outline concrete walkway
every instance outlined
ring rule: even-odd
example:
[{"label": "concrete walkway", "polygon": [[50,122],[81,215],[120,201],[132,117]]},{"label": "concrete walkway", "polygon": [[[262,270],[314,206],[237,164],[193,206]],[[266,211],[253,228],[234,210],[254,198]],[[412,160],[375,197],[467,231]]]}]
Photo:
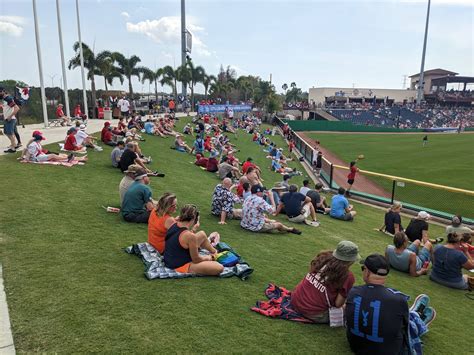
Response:
[{"label": "concrete walkway", "polygon": [[0,263],[0,354],[3,355],[11,354],[15,354],[15,349],[12,336],[9,315],[6,298],[6,295],[4,290],[3,277],[2,266]]},{"label": "concrete walkway", "polygon": [[[20,150],[26,147],[26,145],[32,137],[32,133],[36,130],[41,131],[46,139],[43,143],[47,144],[64,141],[67,131],[69,127],[53,127],[45,128],[43,124],[33,124],[29,125],[25,125],[25,129],[20,125],[18,129],[23,145]],[[104,124],[105,120],[94,120],[90,119],[88,122],[87,131],[88,133],[92,133],[97,132],[101,130]],[[0,137],[0,155],[11,154],[13,153],[4,153],[4,149],[9,145],[9,139],[4,135]]]}]

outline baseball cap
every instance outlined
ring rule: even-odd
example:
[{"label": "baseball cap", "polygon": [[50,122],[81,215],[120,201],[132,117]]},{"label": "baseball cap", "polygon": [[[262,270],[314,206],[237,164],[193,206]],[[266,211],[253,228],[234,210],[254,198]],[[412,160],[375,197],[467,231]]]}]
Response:
[{"label": "baseball cap", "polygon": [[45,138],[40,134],[35,134],[37,135],[33,135],[34,140],[45,140]]},{"label": "baseball cap", "polygon": [[140,170],[141,168],[141,166],[137,164],[132,164],[127,168],[128,169],[123,172],[126,173],[131,173],[135,174],[139,168]]},{"label": "baseball cap", "polygon": [[146,175],[147,177],[147,171],[145,169],[141,168],[137,169],[134,175],[134,179],[137,180],[135,181],[143,179]]},{"label": "baseball cap", "polygon": [[251,193],[254,194],[259,193],[257,192],[262,192],[266,191],[266,188],[264,186],[258,185],[253,185],[251,188]]},{"label": "baseball cap", "polygon": [[431,218],[430,214],[429,214],[425,211],[420,211],[417,216],[417,218],[426,220]]},{"label": "baseball cap", "polygon": [[358,246],[354,243],[350,241],[343,241],[339,242],[336,248],[333,252],[333,256],[338,260],[351,262],[359,260],[360,258]]},{"label": "baseball cap", "polygon": [[87,127],[83,124],[82,123],[79,127],[80,130],[85,130],[86,128]]},{"label": "baseball cap", "polygon": [[40,131],[38,130],[34,130],[36,131],[33,131],[32,136],[33,137],[36,135],[42,135],[44,134]]},{"label": "baseball cap", "polygon": [[385,257],[379,254],[372,254],[368,256],[363,260],[361,262],[368,270],[377,275],[382,276],[387,276],[389,272],[390,268],[388,263]]}]

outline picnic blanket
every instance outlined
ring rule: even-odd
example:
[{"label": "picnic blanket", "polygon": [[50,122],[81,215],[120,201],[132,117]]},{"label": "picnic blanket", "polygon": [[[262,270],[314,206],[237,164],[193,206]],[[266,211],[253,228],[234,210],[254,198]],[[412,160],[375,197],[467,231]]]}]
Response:
[{"label": "picnic blanket", "polygon": [[76,160],[72,160],[71,162],[63,161],[65,162],[53,161],[46,161],[40,162],[25,160],[21,160],[22,163],[29,163],[45,165],[57,165],[61,166],[70,167],[77,165],[84,165],[84,162],[80,162]]},{"label": "picnic blanket", "polygon": [[270,301],[257,301],[256,306],[251,308],[251,310],[271,318],[276,318],[305,323],[314,323],[311,319],[306,318],[291,307],[291,292],[284,288],[271,283],[266,287],[265,294]]},{"label": "picnic blanket", "polygon": [[87,152],[87,148],[83,147],[81,150],[71,151],[64,149],[64,144],[62,143],[58,143],[59,146],[61,151],[71,153],[86,154]]},{"label": "picnic blanket", "polygon": [[[149,280],[158,279],[171,279],[202,276],[190,273],[181,273],[166,267],[164,263],[163,256],[148,243],[144,242],[145,243],[139,243],[125,248],[125,252],[140,257],[145,266],[144,276]],[[239,263],[231,267],[224,267],[223,272],[218,276],[222,278],[235,276],[243,280],[245,280],[252,274],[253,270],[246,262],[241,259]],[[215,247],[219,252],[224,251],[228,246],[224,243],[220,243]],[[199,252],[204,255],[208,254],[208,252],[203,250]],[[233,250],[231,250],[234,254],[239,255]]]}]

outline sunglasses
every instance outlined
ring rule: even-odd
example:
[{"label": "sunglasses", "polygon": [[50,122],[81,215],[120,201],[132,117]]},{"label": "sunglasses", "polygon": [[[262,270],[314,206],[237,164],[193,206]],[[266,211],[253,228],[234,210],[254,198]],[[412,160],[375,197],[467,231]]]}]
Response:
[{"label": "sunglasses", "polygon": [[365,271],[366,267],[367,266],[363,265],[361,267],[361,271]]}]

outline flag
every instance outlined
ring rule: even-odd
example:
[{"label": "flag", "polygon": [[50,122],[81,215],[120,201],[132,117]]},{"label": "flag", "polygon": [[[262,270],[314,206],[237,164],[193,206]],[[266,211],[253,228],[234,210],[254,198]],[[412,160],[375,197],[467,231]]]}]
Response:
[{"label": "flag", "polygon": [[22,88],[18,87],[17,87],[17,89],[19,93],[22,100],[27,101],[29,99],[30,91],[29,87]]}]

